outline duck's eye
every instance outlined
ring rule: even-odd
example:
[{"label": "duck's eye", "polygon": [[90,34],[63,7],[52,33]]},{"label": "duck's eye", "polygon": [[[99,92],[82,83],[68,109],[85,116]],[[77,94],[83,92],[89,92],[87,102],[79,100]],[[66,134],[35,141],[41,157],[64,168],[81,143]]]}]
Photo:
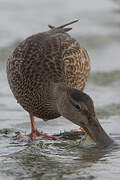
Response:
[{"label": "duck's eye", "polygon": [[76,104],[71,101],[70,101],[73,106],[79,111],[81,110],[81,106],[78,104]]},{"label": "duck's eye", "polygon": [[77,104],[76,106],[75,104],[75,108],[79,110],[82,108]]}]

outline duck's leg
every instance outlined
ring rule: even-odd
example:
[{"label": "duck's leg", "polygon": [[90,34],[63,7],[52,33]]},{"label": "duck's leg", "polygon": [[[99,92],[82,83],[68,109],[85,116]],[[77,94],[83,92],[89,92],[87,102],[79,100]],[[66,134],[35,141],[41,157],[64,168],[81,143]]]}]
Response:
[{"label": "duck's leg", "polygon": [[[42,133],[38,131],[35,124],[34,117],[33,115],[29,114],[31,123],[31,133],[29,134],[23,135],[29,137],[33,140],[36,140],[40,138],[40,136],[43,140],[44,139],[52,140],[54,138],[52,136],[48,136],[47,134]],[[22,138],[23,136],[20,137],[20,136],[17,138]]]},{"label": "duck's leg", "polygon": [[71,132],[73,133],[77,132],[81,132],[85,133],[84,129],[80,127],[79,129],[72,129]]}]

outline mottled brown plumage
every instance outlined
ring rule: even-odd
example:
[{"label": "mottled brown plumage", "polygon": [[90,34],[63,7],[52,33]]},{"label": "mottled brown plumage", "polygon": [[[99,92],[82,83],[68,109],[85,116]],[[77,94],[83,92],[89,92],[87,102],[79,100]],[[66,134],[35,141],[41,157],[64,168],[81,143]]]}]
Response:
[{"label": "mottled brown plumage", "polygon": [[51,30],[31,36],[19,44],[19,46],[17,47],[9,58],[7,64],[7,71],[8,81],[11,89],[17,101],[25,110],[29,112],[30,116],[31,124],[31,133],[25,136],[35,139],[41,136],[48,139],[53,139],[53,137],[39,132],[36,127],[34,120],[34,116],[47,120],[55,118],[62,116],[66,118],[76,124],[82,127],[90,136],[94,140],[98,146],[108,146],[112,144],[113,140],[108,136],[100,125],[97,119],[95,114],[93,102],[91,98],[86,94],[82,92],[85,86],[90,70],[90,64],[88,55],[85,49],[80,46],[79,43],[66,32],[72,29],[65,27],[77,21],[75,21],[56,28],[50,25]]},{"label": "mottled brown plumage", "polygon": [[[9,58],[7,64],[7,71],[8,81],[11,89],[18,103],[27,111],[31,114],[42,119],[47,120],[59,117],[60,114],[57,109],[56,102],[56,96],[55,89],[57,84],[71,87],[79,90],[83,90],[89,74],[90,70],[90,64],[89,57],[85,49],[79,45],[80,44],[67,33],[71,28],[65,28],[66,24],[57,28],[49,25],[49,27],[52,29],[46,32],[39,33],[29,37],[19,44],[12,54]],[[72,23],[68,23],[68,25]]]}]

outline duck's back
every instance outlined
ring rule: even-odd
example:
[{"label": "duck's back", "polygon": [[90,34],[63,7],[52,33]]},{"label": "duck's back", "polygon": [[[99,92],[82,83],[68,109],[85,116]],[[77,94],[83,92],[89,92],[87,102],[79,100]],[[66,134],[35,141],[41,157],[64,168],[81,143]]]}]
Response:
[{"label": "duck's back", "polygon": [[7,70],[8,80],[12,91],[18,102],[22,105],[24,109],[36,116],[45,119],[51,119],[57,117],[59,115],[52,104],[54,100],[53,87],[55,83],[59,83],[76,88],[80,90],[83,90],[86,81],[89,74],[90,68],[89,58],[85,49],[80,46],[77,41],[72,38],[66,33],[64,31],[56,30],[50,30],[50,31],[34,35],[21,42],[19,46],[15,50],[8,60],[7,66]]}]

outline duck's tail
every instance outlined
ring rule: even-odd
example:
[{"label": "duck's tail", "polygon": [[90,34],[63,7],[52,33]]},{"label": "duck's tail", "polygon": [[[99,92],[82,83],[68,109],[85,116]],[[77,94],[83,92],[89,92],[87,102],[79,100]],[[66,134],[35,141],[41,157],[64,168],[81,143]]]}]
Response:
[{"label": "duck's tail", "polygon": [[70,25],[79,21],[79,19],[76,20],[63,25],[57,27],[50,25],[48,25],[49,28],[53,30],[58,30],[59,32],[59,30],[63,32],[67,32],[71,30],[73,28],[64,28],[69,25]]}]

